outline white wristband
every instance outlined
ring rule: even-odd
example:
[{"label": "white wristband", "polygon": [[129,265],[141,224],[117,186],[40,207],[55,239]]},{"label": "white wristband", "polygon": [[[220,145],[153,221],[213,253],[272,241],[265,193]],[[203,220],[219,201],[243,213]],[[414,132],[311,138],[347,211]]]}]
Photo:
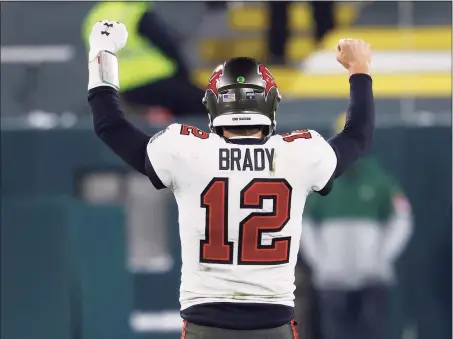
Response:
[{"label": "white wristband", "polygon": [[90,60],[88,65],[89,71],[89,77],[88,90],[98,87],[103,86],[109,86],[114,88],[118,90],[120,86],[119,83],[119,73],[118,60],[116,55],[110,52],[106,51],[100,51],[96,56]]}]

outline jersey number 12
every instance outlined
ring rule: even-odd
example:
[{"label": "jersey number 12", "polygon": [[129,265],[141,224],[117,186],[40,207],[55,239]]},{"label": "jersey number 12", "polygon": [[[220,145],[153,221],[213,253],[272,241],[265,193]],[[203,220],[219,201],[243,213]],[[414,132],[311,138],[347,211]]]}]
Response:
[{"label": "jersey number 12", "polygon": [[[240,222],[238,248],[238,265],[271,265],[289,263],[291,237],[273,238],[270,245],[262,245],[262,233],[267,232],[278,232],[282,230],[290,219],[290,212],[292,188],[285,179],[254,179],[240,191],[240,209],[262,209],[264,199],[271,199],[273,203],[273,212],[252,212]],[[228,197],[229,193],[228,178],[213,178],[201,194],[201,207],[206,208],[206,219],[205,240],[200,240],[200,263],[233,264],[233,242],[228,242]]]}]

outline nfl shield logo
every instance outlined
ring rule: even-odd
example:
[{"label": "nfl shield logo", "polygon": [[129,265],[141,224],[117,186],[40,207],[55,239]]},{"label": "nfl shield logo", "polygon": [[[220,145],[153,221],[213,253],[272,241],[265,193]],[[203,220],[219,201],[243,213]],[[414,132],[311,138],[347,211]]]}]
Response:
[{"label": "nfl shield logo", "polygon": [[255,93],[253,92],[246,92],[246,97],[248,100],[252,100],[255,99]]}]

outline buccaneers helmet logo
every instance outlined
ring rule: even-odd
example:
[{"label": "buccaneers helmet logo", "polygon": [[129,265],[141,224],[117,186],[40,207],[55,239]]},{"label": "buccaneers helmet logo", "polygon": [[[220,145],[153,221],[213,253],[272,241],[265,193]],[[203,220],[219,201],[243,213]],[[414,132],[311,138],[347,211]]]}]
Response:
[{"label": "buccaneers helmet logo", "polygon": [[260,64],[258,70],[259,73],[266,84],[265,89],[265,96],[266,98],[269,92],[272,88],[276,88],[277,90],[277,85],[271,73],[270,72],[264,65]]},{"label": "buccaneers helmet logo", "polygon": [[220,78],[223,74],[223,69],[219,69],[219,70],[213,72],[213,73],[210,78],[208,83],[207,90],[211,90],[216,97],[218,98],[218,89],[217,84]]}]

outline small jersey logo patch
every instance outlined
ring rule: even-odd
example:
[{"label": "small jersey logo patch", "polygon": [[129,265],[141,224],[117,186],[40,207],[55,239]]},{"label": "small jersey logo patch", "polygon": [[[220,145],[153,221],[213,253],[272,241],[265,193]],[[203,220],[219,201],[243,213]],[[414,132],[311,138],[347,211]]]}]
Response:
[{"label": "small jersey logo patch", "polygon": [[152,143],[154,141],[168,130],[168,128],[165,129],[160,131],[153,135],[150,139],[148,144]]}]

